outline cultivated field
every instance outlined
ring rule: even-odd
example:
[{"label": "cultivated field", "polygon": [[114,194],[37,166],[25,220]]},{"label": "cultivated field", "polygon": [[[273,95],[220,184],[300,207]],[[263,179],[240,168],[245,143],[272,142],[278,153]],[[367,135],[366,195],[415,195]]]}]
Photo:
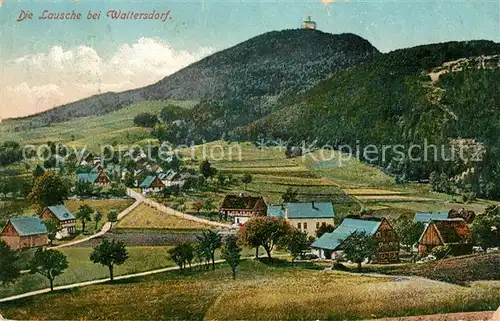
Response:
[{"label": "cultivated field", "polygon": [[157,229],[180,230],[200,230],[207,229],[208,226],[200,223],[180,218],[176,216],[166,214],[144,204],[141,204],[137,207],[116,225],[116,228],[122,229]]},{"label": "cultivated field", "polygon": [[292,265],[281,263],[278,267],[251,260],[242,262],[237,279],[232,281],[228,267],[219,268],[214,271],[194,271],[181,275],[178,271],[110,284],[99,285],[45,295],[4,304],[1,309],[5,317],[15,319],[81,319],[194,320],[233,320],[237,319],[256,320],[296,320],[300,319],[319,320],[351,320],[464,311],[491,310],[500,303],[500,283],[473,283],[469,288],[433,281],[363,276],[334,271],[321,271],[310,265]]}]

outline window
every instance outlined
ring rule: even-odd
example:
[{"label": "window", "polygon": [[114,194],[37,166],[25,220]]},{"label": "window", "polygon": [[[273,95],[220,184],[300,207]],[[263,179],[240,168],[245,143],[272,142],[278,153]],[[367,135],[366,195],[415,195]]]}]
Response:
[{"label": "window", "polygon": [[236,218],[236,223],[239,224],[240,223],[240,219],[238,218]]},{"label": "window", "polygon": [[379,247],[380,249],[383,245],[383,243],[379,243]]},{"label": "window", "polygon": [[320,223],[318,222],[316,222],[316,229],[318,229],[320,225]]},{"label": "window", "polygon": [[380,238],[381,237],[381,233],[379,232],[377,232],[376,235],[377,238]]},{"label": "window", "polygon": [[303,224],[304,230],[307,230],[307,222],[304,222]]},{"label": "window", "polygon": [[301,230],[301,223],[297,223],[297,229]]}]

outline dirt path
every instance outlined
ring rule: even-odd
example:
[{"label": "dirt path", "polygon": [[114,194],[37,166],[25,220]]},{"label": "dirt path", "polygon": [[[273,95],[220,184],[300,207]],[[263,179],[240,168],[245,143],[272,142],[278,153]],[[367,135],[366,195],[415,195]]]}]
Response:
[{"label": "dirt path", "polygon": [[492,318],[495,311],[484,311],[480,312],[467,312],[444,314],[440,314],[417,316],[406,317],[394,318],[387,318],[368,320],[371,321],[490,321],[499,321],[499,318],[493,319]]},{"label": "dirt path", "polygon": [[[163,268],[144,272],[125,275],[115,277],[114,280],[123,280],[138,277],[145,276],[172,271],[179,270],[178,266]],[[108,278],[100,279],[89,281],[66,285],[54,287],[54,291],[71,289],[76,288],[93,285],[105,283],[110,281],[109,277]],[[13,301],[19,299],[30,297],[50,292],[50,288],[46,288],[40,290],[29,292],[22,294],[0,299],[0,303],[5,302]],[[224,262],[224,260],[216,260],[215,263],[220,263]],[[192,265],[194,267],[202,265],[197,263]]]},{"label": "dirt path", "polygon": [[[51,249],[55,249],[68,247],[76,245],[82,243],[86,242],[95,238],[101,237],[105,234],[111,229],[112,225],[110,222],[106,222],[98,233],[96,233],[86,238],[59,245],[58,246],[50,247]],[[125,217],[127,215],[135,209],[142,201],[140,200],[136,200],[133,204],[120,213],[117,218],[118,221]]]}]

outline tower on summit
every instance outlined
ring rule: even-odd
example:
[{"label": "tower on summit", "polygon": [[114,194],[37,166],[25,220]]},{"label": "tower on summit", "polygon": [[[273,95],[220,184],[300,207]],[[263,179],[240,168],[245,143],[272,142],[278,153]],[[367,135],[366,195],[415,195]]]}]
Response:
[{"label": "tower on summit", "polygon": [[309,17],[302,23],[301,28],[304,29],[316,30],[317,26],[316,27],[316,22],[312,21],[311,16],[307,16]]}]

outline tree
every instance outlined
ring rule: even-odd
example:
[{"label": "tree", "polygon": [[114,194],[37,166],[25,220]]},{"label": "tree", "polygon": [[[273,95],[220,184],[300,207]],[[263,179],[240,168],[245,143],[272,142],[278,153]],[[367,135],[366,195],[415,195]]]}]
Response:
[{"label": "tree", "polygon": [[210,198],[208,198],[204,201],[203,208],[207,213],[210,217],[212,211],[216,208],[214,204],[214,200]]},{"label": "tree", "polygon": [[307,233],[301,231],[294,228],[287,236],[283,238],[284,244],[290,253],[292,257],[292,262],[299,257],[303,256],[305,252],[309,249],[310,245],[309,239]]},{"label": "tree", "polygon": [[98,229],[98,225],[100,221],[101,221],[103,216],[101,212],[97,210],[94,213],[95,230],[97,231]]},{"label": "tree", "polygon": [[371,236],[366,234],[366,232],[362,232],[356,231],[345,239],[342,245],[343,250],[346,258],[351,261],[357,263],[357,267],[358,271],[361,270],[362,263],[366,258],[370,258],[376,251],[376,245]]},{"label": "tree", "polygon": [[212,230],[205,230],[201,235],[197,236],[198,243],[208,256],[208,253],[212,262],[212,269],[215,270],[215,251],[222,246],[222,239],[220,233]]},{"label": "tree", "polygon": [[425,225],[421,222],[413,222],[412,220],[405,217],[400,217],[395,223],[394,227],[396,231],[402,245],[408,248],[411,254],[413,251],[413,244],[417,243],[425,228]]},{"label": "tree", "polygon": [[249,173],[245,173],[242,178],[241,180],[245,185],[245,190],[247,190],[247,184],[251,183],[252,181],[252,175]]},{"label": "tree", "polygon": [[172,248],[168,251],[170,259],[176,263],[179,266],[181,271],[185,269],[187,265],[191,266],[191,264],[194,258],[195,254],[195,250],[191,244],[187,243],[182,243]]},{"label": "tree", "polygon": [[227,177],[222,173],[218,173],[217,178],[218,185],[221,187],[224,187],[227,181]]},{"label": "tree", "polygon": [[145,127],[152,128],[158,123],[158,119],[157,116],[149,113],[139,113],[134,119],[134,124],[141,127]]},{"label": "tree", "polygon": [[116,210],[117,209],[111,208],[108,213],[107,218],[109,223],[110,221],[111,225],[116,222],[118,218],[118,214]]},{"label": "tree", "polygon": [[57,174],[53,171],[48,171],[38,178],[35,182],[31,192],[28,197],[32,204],[38,205],[40,209],[42,209],[48,206],[60,204],[63,204],[64,199],[66,199],[69,191],[68,184]]},{"label": "tree", "polygon": [[199,170],[202,175],[207,179],[214,176],[216,174],[217,170],[211,166],[211,163],[207,160],[203,160],[200,166]]},{"label": "tree", "polygon": [[20,269],[18,265],[19,257],[15,251],[10,248],[1,238],[0,240],[0,284],[4,285],[15,282],[16,279],[20,277]]},{"label": "tree", "polygon": [[297,197],[298,195],[298,191],[293,189],[292,187],[289,187],[282,196],[283,203],[293,203],[298,201]]},{"label": "tree", "polygon": [[475,243],[478,245],[486,252],[486,249],[500,246],[500,216],[483,214],[476,217],[471,227],[471,229],[474,239]]},{"label": "tree", "polygon": [[45,170],[39,165],[38,164],[33,172],[33,177],[36,179],[42,176],[45,172]]},{"label": "tree", "polygon": [[269,259],[271,259],[271,252],[276,244],[280,242],[291,230],[291,226],[284,220],[275,217],[267,216],[251,217],[240,229],[238,236],[242,244],[257,248],[256,249],[256,258],[258,258],[258,247],[263,246]]},{"label": "tree", "polygon": [[322,235],[326,233],[330,233],[334,231],[335,227],[333,225],[329,224],[322,224],[316,231],[316,237],[318,238],[322,236]]},{"label": "tree", "polygon": [[210,258],[210,254],[200,243],[196,243],[194,247],[194,251],[195,257],[198,263],[200,263],[200,267],[202,263],[205,262],[206,269],[208,270],[211,257]]},{"label": "tree", "polygon": [[81,196],[90,196],[94,194],[94,190],[93,185],[92,183],[88,181],[84,181],[78,180],[75,185],[75,187],[74,191],[76,195]]},{"label": "tree", "polygon": [[91,215],[92,215],[94,211],[93,210],[89,205],[85,204],[80,206],[76,214],[76,218],[81,221],[82,225],[82,234],[86,233],[85,232],[85,230],[86,222],[90,222],[91,220]]},{"label": "tree", "polygon": [[197,212],[199,214],[201,209],[203,209],[204,205],[205,202],[203,200],[199,200],[193,204],[193,207]]},{"label": "tree", "polygon": [[237,278],[236,277],[236,270],[240,262],[241,254],[242,249],[238,246],[237,241],[237,237],[233,235],[228,236],[225,244],[222,250],[222,257],[231,268],[232,272],[233,279]]},{"label": "tree", "polygon": [[117,243],[114,239],[110,242],[107,240],[105,240],[100,244],[94,248],[90,256],[90,260],[94,263],[98,263],[109,268],[110,279],[112,282],[114,278],[113,274],[114,266],[123,264],[128,258],[128,254],[124,243],[119,241]]},{"label": "tree", "polygon": [[54,220],[50,219],[51,220],[46,220],[43,222],[45,225],[47,230],[48,236],[48,238],[51,244],[55,241],[58,230],[58,225]]},{"label": "tree", "polygon": [[44,276],[48,279],[50,283],[50,288],[53,292],[53,283],[56,277],[62,274],[68,267],[68,262],[66,256],[62,253],[58,251],[54,250],[44,250],[40,248],[36,252],[29,265],[30,267],[30,272],[33,274],[38,273]]}]

